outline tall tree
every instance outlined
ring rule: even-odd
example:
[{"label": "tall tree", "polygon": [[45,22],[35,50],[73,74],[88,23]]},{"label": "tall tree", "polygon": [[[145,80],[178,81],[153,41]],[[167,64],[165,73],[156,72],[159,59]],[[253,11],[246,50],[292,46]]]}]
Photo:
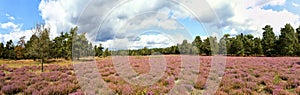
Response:
[{"label": "tall tree", "polygon": [[192,43],[193,46],[196,47],[196,51],[193,52],[199,52],[197,53],[201,55],[202,41],[200,36],[196,36],[193,42]]},{"label": "tall tree", "polygon": [[232,41],[229,51],[230,54],[233,54],[237,56],[244,56],[245,53],[244,50],[242,38],[243,38],[243,34],[239,35],[238,35],[233,39],[232,40]]},{"label": "tall tree", "polygon": [[27,43],[25,45],[26,48],[25,49],[26,52],[25,53],[26,58],[34,59],[34,62],[38,57],[39,59],[39,49],[38,51],[39,47],[38,44],[39,38],[35,35],[37,34],[33,34],[30,38],[29,42],[28,40]]},{"label": "tall tree", "polygon": [[228,46],[230,42],[229,38],[230,34],[224,34],[224,36],[220,39],[219,44],[219,54],[225,54],[226,56],[227,52]]},{"label": "tall tree", "polygon": [[106,48],[103,54],[103,57],[106,57],[110,55],[108,48]]},{"label": "tall tree", "polygon": [[275,45],[276,37],[273,31],[273,29],[270,25],[266,25],[263,29],[262,27],[263,31],[264,29],[262,41],[263,52],[265,56],[274,56],[275,52]]},{"label": "tall tree", "polygon": [[37,24],[35,27],[35,29],[33,29],[34,34],[36,34],[36,36],[38,39],[36,40],[39,40],[35,43],[38,49],[33,49],[36,50],[37,50],[39,59],[41,59],[42,68],[42,72],[44,71],[43,64],[44,66],[45,59],[47,59],[48,58],[50,53],[50,48],[52,47],[50,47],[52,43],[49,37],[50,32],[50,28],[46,28],[45,26],[41,24]]},{"label": "tall tree", "polygon": [[16,54],[16,58],[19,59],[20,59],[24,58],[25,48],[25,36],[23,36],[23,38],[22,36],[18,42],[18,44],[15,49]]},{"label": "tall tree", "polygon": [[201,50],[207,55],[211,55],[212,54],[211,51],[212,53],[211,48],[210,38],[209,37],[205,39],[203,43],[202,49]]},{"label": "tall tree", "polygon": [[85,57],[86,57],[90,55],[90,50],[92,50],[92,46],[90,45],[89,44],[89,43],[86,37],[85,36],[86,33],[83,33],[79,35],[75,35],[73,36],[73,40],[74,40],[72,44],[73,44],[72,47],[73,45],[72,49],[73,47],[72,52],[73,56],[78,60],[80,59],[78,58]]},{"label": "tall tree", "polygon": [[4,45],[1,41],[0,46],[0,58],[4,58],[4,55],[5,49]]},{"label": "tall tree", "polygon": [[285,55],[291,56],[295,54],[297,49],[297,39],[295,34],[296,34],[294,29],[293,28],[290,24],[286,24],[284,28],[281,28],[281,35],[279,37],[279,45],[277,46],[280,46],[279,53],[281,55],[287,56]]},{"label": "tall tree", "polygon": [[261,56],[263,53],[263,51],[261,43],[261,39],[257,38],[254,38],[254,46],[252,51],[252,55],[253,54],[256,56]]},{"label": "tall tree", "polygon": [[300,25],[296,30],[296,35],[298,42],[298,44],[296,48],[297,48],[296,53],[296,55],[300,56]]},{"label": "tall tree", "polygon": [[192,45],[190,43],[189,44],[187,40],[183,40],[182,44],[180,46],[179,44],[179,49],[181,54],[191,54],[192,52]]},{"label": "tall tree", "polygon": [[10,41],[7,41],[5,48],[5,52],[4,50],[5,54],[4,52],[4,58],[11,59],[15,59],[15,53],[14,48],[15,48],[12,40],[8,40]]},{"label": "tall tree", "polygon": [[98,48],[95,44],[95,52],[96,52],[95,56],[101,57],[102,56],[104,47],[103,48],[102,44],[99,44]]},{"label": "tall tree", "polygon": [[67,58],[71,58],[72,57],[72,53],[73,41],[73,37],[74,39],[77,35],[78,27],[75,27],[70,29],[70,34],[65,34],[65,35],[67,38],[66,46],[66,50]]},{"label": "tall tree", "polygon": [[55,58],[62,58],[65,50],[64,49],[65,47],[63,45],[64,41],[63,43],[64,39],[64,35],[61,31],[61,35],[57,37],[54,38],[53,41],[54,42],[52,47],[52,51],[54,52],[51,52],[51,56]]},{"label": "tall tree", "polygon": [[254,47],[254,39],[253,41],[254,36],[250,34],[247,34],[249,35],[245,35],[242,39],[243,39],[243,45],[245,53],[247,56],[251,55],[253,52],[252,51]]}]

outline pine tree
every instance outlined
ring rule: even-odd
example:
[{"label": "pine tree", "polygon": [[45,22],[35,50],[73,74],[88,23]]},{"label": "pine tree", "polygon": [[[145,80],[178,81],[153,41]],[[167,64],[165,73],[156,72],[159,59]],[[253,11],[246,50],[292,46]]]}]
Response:
[{"label": "pine tree", "polygon": [[243,40],[242,42],[243,34],[242,34],[240,35],[239,35],[236,37],[232,39],[229,51],[231,55],[232,54],[233,54],[237,56],[244,56],[245,52],[244,54]]},{"label": "pine tree", "polygon": [[270,25],[266,25],[263,29],[264,30],[263,34],[262,43],[261,43],[263,48],[263,52],[265,56],[274,56],[275,52],[276,54],[275,49],[275,45],[276,37],[273,31],[273,29]]},{"label": "pine tree", "polygon": [[229,36],[231,35],[228,34],[226,34],[220,39],[219,44],[219,54],[222,54],[226,55],[228,53],[227,50],[228,49],[227,46],[230,42],[229,41]]},{"label": "pine tree", "polygon": [[202,41],[200,36],[196,36],[193,42],[192,43],[193,46],[196,47],[196,50],[192,52],[197,53],[201,55],[202,54],[201,50],[202,46]]},{"label": "pine tree", "polygon": [[296,34],[293,28],[290,24],[286,24],[284,28],[281,28],[281,35],[279,37],[279,44],[278,46],[280,47],[279,52],[280,55],[287,56],[292,56],[296,53],[297,47],[296,49],[297,45],[297,39],[295,34]]},{"label": "pine tree", "polygon": [[0,57],[1,59],[4,58],[4,52],[5,50],[4,45],[1,41],[0,46]]},{"label": "pine tree", "polygon": [[25,45],[26,48],[25,49],[26,52],[25,53],[26,58],[34,59],[34,61],[39,57],[39,53],[38,49],[39,49],[38,43],[38,39],[40,39],[35,35],[37,34],[33,34],[30,38],[29,42],[28,40],[27,43]]},{"label": "pine tree", "polygon": [[263,53],[262,45],[261,44],[261,40],[258,38],[254,38],[254,47],[252,53],[253,54],[256,56],[261,56]]},{"label": "pine tree", "polygon": [[211,49],[210,38],[209,37],[205,39],[203,43],[202,50],[206,55],[211,55],[212,53]]},{"label": "pine tree", "polygon": [[252,51],[254,47],[254,44],[253,37],[254,39],[253,35],[249,34],[247,35],[246,35],[242,38],[243,40],[243,44],[244,50],[246,55],[248,56],[254,53]]}]

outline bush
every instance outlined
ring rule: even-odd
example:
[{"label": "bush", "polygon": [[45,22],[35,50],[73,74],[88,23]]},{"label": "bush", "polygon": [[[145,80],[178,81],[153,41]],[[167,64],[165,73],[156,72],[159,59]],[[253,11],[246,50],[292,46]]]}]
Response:
[{"label": "bush", "polygon": [[26,86],[22,85],[13,84],[11,85],[6,85],[2,88],[2,92],[7,95],[16,94],[23,91],[24,90]]}]

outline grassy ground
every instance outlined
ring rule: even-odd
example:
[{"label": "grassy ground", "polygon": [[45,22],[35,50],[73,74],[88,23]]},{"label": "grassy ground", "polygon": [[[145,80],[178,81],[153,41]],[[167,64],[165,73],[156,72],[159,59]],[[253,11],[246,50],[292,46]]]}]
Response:
[{"label": "grassy ground", "polygon": [[[12,60],[0,59],[0,65],[4,64],[8,66],[9,67],[15,68],[19,68],[25,66],[40,66],[41,64],[41,62],[40,61],[28,60]],[[49,59],[48,62],[47,62],[43,65],[48,65],[57,64],[62,66],[72,64],[72,61],[71,60],[57,59]]]}]

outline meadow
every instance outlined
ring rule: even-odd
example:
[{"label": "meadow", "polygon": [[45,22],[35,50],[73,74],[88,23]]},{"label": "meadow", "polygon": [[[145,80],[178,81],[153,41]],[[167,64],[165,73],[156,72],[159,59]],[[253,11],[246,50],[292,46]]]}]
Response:
[{"label": "meadow", "polygon": [[[222,79],[219,87],[215,94],[218,95],[272,95],[300,95],[300,57],[227,57],[226,62],[224,75],[221,75]],[[71,61],[60,59],[62,60],[54,60],[53,62],[45,63],[44,72],[41,72],[41,65],[39,62],[30,60],[20,60],[16,61],[10,60],[0,60],[0,94],[11,95],[11,94],[26,95],[63,95],[67,94],[74,95],[84,95],[85,93],[81,88],[76,78],[73,65]],[[100,75],[107,85],[115,94],[128,95],[149,95],[166,94],[176,85],[181,67],[181,57],[177,55],[164,56],[167,62],[167,66],[161,79],[152,85],[148,86],[134,86],[122,79],[114,67],[113,61],[111,57],[105,58],[97,58],[96,64]],[[207,80],[211,66],[211,56],[200,56],[199,70],[197,78],[193,86],[194,90],[190,94],[202,94],[206,87],[205,84]],[[140,74],[145,74],[150,71],[149,58],[148,56],[129,56],[130,64],[135,71]],[[101,92],[97,92],[96,94],[101,94]]]}]

